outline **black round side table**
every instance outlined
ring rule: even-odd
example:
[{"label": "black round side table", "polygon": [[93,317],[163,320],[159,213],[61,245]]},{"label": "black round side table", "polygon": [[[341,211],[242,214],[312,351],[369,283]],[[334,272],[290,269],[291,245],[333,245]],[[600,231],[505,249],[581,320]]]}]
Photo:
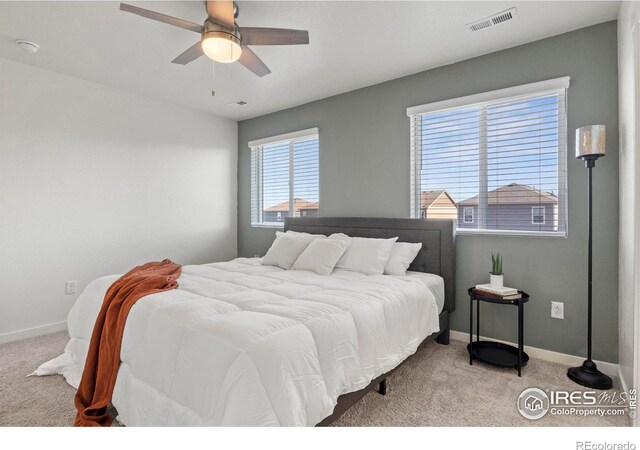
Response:
[{"label": "black round side table", "polygon": [[[523,351],[524,343],[524,303],[529,302],[529,295],[522,291],[517,291],[523,296],[518,299],[503,299],[497,296],[482,293],[474,288],[469,288],[468,292],[470,299],[470,320],[469,343],[467,347],[469,354],[469,363],[472,364],[474,359],[480,361],[500,367],[509,368],[515,368],[518,372],[518,376],[521,376],[521,370],[527,363],[530,357]],[[517,306],[518,310],[518,347],[498,342],[486,341],[480,341],[480,302],[486,302],[491,303]],[[476,341],[473,340],[473,305],[474,299],[476,302]]]}]

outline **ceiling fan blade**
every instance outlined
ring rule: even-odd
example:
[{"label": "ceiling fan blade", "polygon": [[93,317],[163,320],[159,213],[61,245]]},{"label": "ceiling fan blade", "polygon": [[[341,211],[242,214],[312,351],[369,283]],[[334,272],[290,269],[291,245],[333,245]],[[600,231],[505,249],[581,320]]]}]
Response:
[{"label": "ceiling fan blade", "polygon": [[178,64],[185,65],[204,55],[200,40],[198,42],[186,50],[173,60],[172,63]]},{"label": "ceiling fan blade", "polygon": [[284,29],[276,28],[244,27],[239,28],[241,34],[243,43],[249,45],[298,45],[309,44],[309,34],[307,30]]},{"label": "ceiling fan blade", "polygon": [[208,16],[213,18],[214,21],[231,29],[235,28],[234,8],[233,1],[223,0],[206,0],[206,8]]},{"label": "ceiling fan blade", "polygon": [[246,45],[242,45],[242,52],[238,62],[258,76],[262,77],[271,73],[270,69],[266,66],[262,60]]},{"label": "ceiling fan blade", "polygon": [[202,26],[198,24],[185,20],[177,18],[153,11],[137,7],[132,5],[121,3],[120,6],[120,10],[134,14],[171,25],[198,33],[202,33]]}]

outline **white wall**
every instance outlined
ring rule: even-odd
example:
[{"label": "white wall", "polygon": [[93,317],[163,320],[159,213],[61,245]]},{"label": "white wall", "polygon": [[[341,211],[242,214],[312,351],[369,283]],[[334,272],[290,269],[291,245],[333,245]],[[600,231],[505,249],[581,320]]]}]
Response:
[{"label": "white wall", "polygon": [[0,343],[61,328],[77,295],[64,295],[65,280],[78,280],[78,293],[93,279],[106,274],[121,273],[140,263],[168,258],[184,264],[201,263],[230,259],[236,256],[237,186],[237,123],[233,121],[159,102],[130,93],[0,58]]},{"label": "white wall", "polygon": [[634,42],[634,26],[640,18],[640,2],[623,2],[619,13],[618,32],[619,96],[620,161],[619,166],[620,174],[619,187],[620,191],[619,268],[619,361],[621,380],[627,389],[637,385],[640,380],[634,379],[634,364],[638,363],[634,354],[636,350],[634,324],[639,293],[637,289],[638,272],[640,268],[637,253],[640,243],[637,239],[638,220],[640,179],[638,177],[638,160],[636,144],[637,108],[637,101],[635,64],[638,60],[637,49]]}]

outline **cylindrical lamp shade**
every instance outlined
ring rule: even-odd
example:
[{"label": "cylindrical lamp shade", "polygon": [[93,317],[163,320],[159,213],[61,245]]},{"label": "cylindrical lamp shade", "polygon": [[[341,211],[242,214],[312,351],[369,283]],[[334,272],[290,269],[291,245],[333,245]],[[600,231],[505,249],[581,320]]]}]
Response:
[{"label": "cylindrical lamp shade", "polygon": [[583,158],[593,156],[604,156],[606,151],[606,125],[592,125],[590,126],[586,126],[576,129],[576,158]]}]

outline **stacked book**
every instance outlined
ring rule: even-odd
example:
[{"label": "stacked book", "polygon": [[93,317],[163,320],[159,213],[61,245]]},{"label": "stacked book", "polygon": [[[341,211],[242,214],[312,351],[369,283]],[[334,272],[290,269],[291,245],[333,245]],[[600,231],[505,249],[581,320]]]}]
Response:
[{"label": "stacked book", "polygon": [[489,284],[480,284],[475,286],[476,294],[487,297],[492,297],[501,299],[506,300],[513,300],[522,298],[522,294],[518,292],[518,290],[514,288],[504,287],[497,288],[493,287]]}]

